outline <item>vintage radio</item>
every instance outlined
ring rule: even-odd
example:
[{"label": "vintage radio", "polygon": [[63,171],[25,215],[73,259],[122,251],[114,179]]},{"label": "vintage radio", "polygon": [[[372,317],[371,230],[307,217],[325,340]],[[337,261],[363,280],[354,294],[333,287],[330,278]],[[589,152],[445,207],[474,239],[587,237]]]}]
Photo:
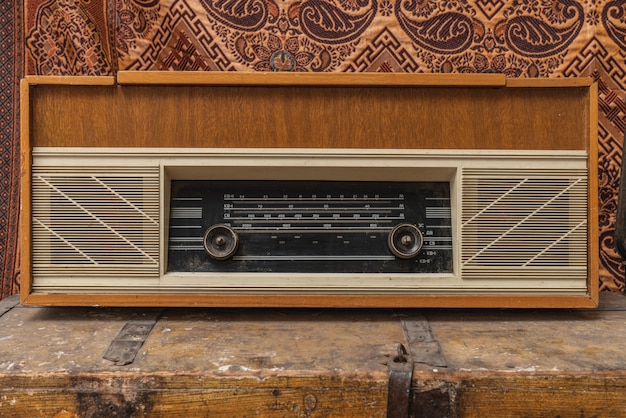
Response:
[{"label": "vintage radio", "polygon": [[594,307],[598,300],[597,171],[597,89],[590,79],[505,79],[504,75],[180,73],[121,72],[115,77],[27,77],[23,82],[22,303],[40,305],[332,307]]}]

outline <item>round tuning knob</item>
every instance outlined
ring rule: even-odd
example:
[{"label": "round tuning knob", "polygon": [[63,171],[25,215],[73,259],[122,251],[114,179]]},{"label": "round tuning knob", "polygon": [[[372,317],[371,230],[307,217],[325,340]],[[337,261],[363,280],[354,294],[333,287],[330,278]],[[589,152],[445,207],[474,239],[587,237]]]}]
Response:
[{"label": "round tuning knob", "polygon": [[412,258],[418,255],[422,248],[423,244],[423,237],[421,232],[415,225],[409,224],[399,224],[393,228],[388,237],[388,246],[392,253],[399,258],[406,259]]},{"label": "round tuning knob", "polygon": [[220,224],[215,224],[206,231],[203,242],[205,250],[211,258],[218,260],[224,260],[233,256],[237,249],[239,241],[238,236],[232,228],[226,225]]}]

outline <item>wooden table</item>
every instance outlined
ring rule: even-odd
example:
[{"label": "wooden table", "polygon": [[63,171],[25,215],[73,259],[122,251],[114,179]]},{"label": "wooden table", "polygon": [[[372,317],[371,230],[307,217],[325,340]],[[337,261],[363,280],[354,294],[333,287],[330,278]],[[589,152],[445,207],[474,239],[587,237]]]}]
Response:
[{"label": "wooden table", "polygon": [[[23,307],[13,297],[0,302],[0,373],[0,416],[101,416],[322,417],[383,417],[387,415],[388,378],[387,362],[395,357],[402,342],[415,360],[410,397],[411,417],[553,417],[626,416],[626,296],[604,293],[598,310],[363,310],[210,309],[68,308]],[[112,344],[124,339],[120,332],[126,324],[142,324],[141,320],[154,325],[132,362],[123,366],[103,358]]]}]

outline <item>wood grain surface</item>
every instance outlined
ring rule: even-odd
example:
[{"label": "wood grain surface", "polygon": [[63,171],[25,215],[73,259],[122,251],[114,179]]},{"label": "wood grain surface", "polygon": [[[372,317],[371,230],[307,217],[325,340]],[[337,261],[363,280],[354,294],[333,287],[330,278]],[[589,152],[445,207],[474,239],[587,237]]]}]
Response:
[{"label": "wood grain surface", "polygon": [[325,86],[159,86],[124,85],[120,86],[44,85],[31,85],[31,146],[53,147],[150,147],[251,148],[378,148],[401,149],[523,149],[574,150],[587,149],[589,142],[589,86],[540,88],[402,87],[368,86],[338,88]]},{"label": "wood grain surface", "polygon": [[626,296],[603,293],[599,310],[524,310],[478,309],[429,310],[193,309],[166,308],[132,364],[119,367],[101,357],[126,322],[141,317],[146,309],[64,308],[31,308],[17,305],[0,318],[0,416],[173,416],[182,414],[217,417],[248,416],[287,417],[386,417],[387,379],[386,363],[397,351],[397,344],[407,342],[401,324],[416,315],[426,317],[446,365],[414,364],[411,410],[414,416],[485,417],[575,417],[586,416],[615,417],[626,416],[626,359],[622,353],[626,340]]}]

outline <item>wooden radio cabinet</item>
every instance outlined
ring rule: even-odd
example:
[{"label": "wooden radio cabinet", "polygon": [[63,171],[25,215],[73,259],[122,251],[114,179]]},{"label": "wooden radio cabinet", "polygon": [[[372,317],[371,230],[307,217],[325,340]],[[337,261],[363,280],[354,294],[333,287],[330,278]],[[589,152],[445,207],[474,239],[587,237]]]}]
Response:
[{"label": "wooden radio cabinet", "polygon": [[507,79],[501,74],[342,74],[121,72],[115,77],[27,77],[22,84],[22,303],[36,305],[328,307],[595,307],[598,297],[597,146],[597,86],[589,79]]}]

